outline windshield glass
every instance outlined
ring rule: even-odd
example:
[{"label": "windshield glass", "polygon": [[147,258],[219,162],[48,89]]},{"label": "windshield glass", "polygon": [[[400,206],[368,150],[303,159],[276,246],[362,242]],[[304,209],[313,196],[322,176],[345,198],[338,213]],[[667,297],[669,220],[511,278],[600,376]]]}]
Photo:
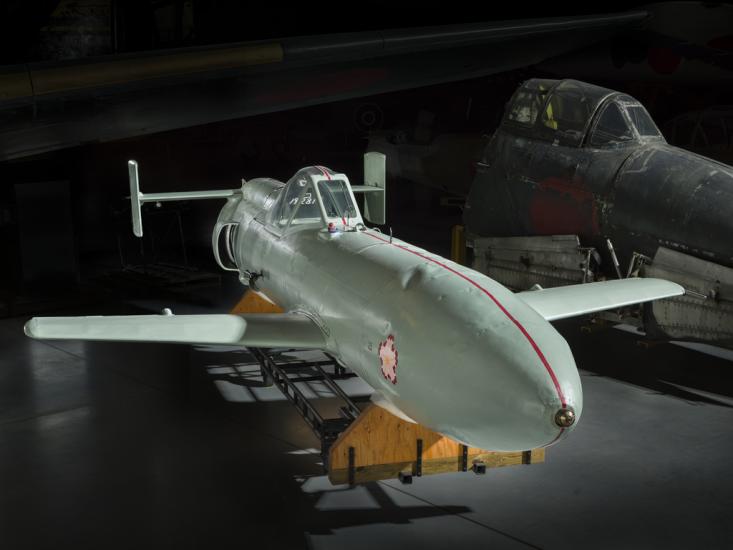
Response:
[{"label": "windshield glass", "polygon": [[507,116],[508,120],[530,127],[534,125],[536,119],[544,98],[536,91],[522,89],[515,94]]},{"label": "windshield glass", "polygon": [[652,136],[656,137],[660,135],[660,133],[650,116],[644,107],[640,105],[631,105],[627,107],[627,111],[638,132],[642,136]]},{"label": "windshield glass", "polygon": [[356,209],[347,188],[345,182],[338,180],[320,180],[318,184],[324,207],[327,217],[343,219],[345,221],[356,216]]},{"label": "windshield glass", "polygon": [[591,144],[595,146],[619,143],[632,140],[633,136],[632,132],[621,110],[616,103],[609,103],[599,118],[591,137]]},{"label": "windshield glass", "polygon": [[277,222],[280,227],[286,227],[292,218],[294,224],[298,223],[321,222],[321,216],[315,191],[311,182],[304,178],[299,178],[295,182],[291,182],[286,189],[285,193],[282,198],[282,201]]},{"label": "windshield glass", "polygon": [[551,95],[542,114],[542,122],[546,129],[554,131],[559,139],[566,145],[579,145],[589,116],[586,103],[581,95],[572,91],[555,92]]},{"label": "windshield glass", "polygon": [[510,101],[506,114],[506,120],[524,127],[530,128],[534,126],[536,119],[544,104],[548,90],[554,85],[556,81],[543,79],[530,79],[522,84],[522,86],[515,92]]}]

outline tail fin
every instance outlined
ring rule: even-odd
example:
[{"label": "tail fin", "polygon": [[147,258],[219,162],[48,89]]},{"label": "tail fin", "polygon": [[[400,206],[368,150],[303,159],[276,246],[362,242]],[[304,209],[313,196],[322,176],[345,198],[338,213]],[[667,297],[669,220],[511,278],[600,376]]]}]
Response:
[{"label": "tail fin", "polygon": [[128,170],[130,186],[130,195],[132,215],[133,233],[138,237],[143,237],[143,230],[141,212],[141,205],[146,202],[159,202],[183,200],[190,200],[213,199],[221,198],[225,199],[241,193],[241,189],[199,191],[156,193],[143,194],[139,188],[139,182],[138,165],[135,160],[128,160]]},{"label": "tail fin", "polygon": [[353,193],[365,193],[365,208],[363,214],[365,219],[370,222],[381,225],[385,223],[386,219],[385,211],[386,209],[386,155],[376,152],[369,152],[364,155],[364,185],[360,186],[352,186]]}]

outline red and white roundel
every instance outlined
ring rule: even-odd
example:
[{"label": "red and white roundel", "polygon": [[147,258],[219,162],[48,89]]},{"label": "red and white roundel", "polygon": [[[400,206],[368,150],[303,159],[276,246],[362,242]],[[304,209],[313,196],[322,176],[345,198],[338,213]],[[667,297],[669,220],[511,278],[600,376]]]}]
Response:
[{"label": "red and white roundel", "polygon": [[394,384],[397,384],[397,376],[398,354],[393,335],[389,335],[386,341],[380,343],[378,350],[382,373],[385,378]]}]

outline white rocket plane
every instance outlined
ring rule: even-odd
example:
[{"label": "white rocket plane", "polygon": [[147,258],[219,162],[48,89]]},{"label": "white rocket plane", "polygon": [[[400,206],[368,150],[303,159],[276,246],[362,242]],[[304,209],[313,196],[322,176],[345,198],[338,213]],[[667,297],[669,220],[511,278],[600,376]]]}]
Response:
[{"label": "white rocket plane", "polygon": [[385,157],[377,152],[365,155],[365,185],[352,186],[346,176],[319,165],[301,169],[286,183],[266,178],[252,180],[234,190],[144,194],[139,191],[137,163],[129,161],[134,233],[142,236],[141,203],[152,201],[227,198],[213,232],[212,244],[217,262],[224,270],[239,271],[240,280],[286,313],[261,314],[153,315],[32,318],[25,326],[25,333],[32,338],[133,341],[324,349],[375,389],[373,401],[393,413],[471,446],[494,451],[521,451],[553,444],[574,428],[582,413],[583,400],[580,378],[568,344],[549,321],[684,294],[682,286],[659,279],[628,279],[514,293],[489,277],[366,226],[353,194],[364,193],[365,220],[379,225],[385,222]]}]

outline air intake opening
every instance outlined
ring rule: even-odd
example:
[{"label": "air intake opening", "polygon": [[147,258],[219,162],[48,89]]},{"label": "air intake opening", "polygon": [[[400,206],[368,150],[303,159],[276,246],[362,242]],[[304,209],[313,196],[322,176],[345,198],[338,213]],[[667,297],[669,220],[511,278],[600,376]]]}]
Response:
[{"label": "air intake opening", "polygon": [[239,271],[235,260],[236,240],[238,229],[238,223],[229,223],[221,226],[216,239],[215,256],[217,262],[222,269],[229,271]]}]

